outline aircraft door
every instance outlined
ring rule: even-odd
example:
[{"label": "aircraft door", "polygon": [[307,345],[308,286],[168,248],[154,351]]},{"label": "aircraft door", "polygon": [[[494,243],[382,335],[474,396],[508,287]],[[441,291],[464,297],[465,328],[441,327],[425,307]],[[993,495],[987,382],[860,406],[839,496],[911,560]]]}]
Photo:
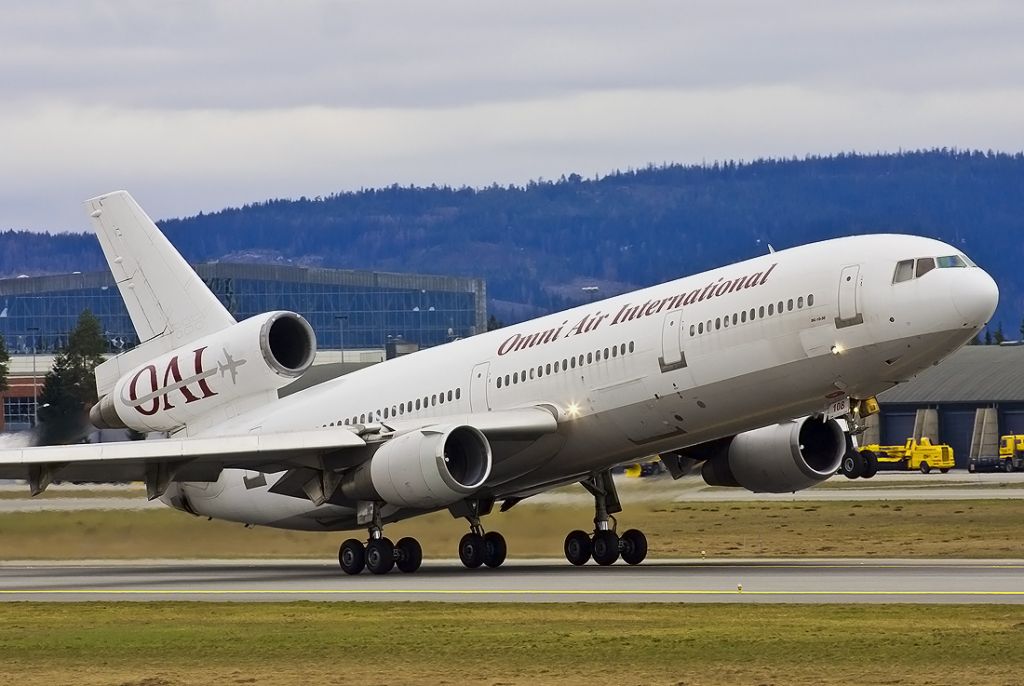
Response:
[{"label": "aircraft door", "polygon": [[667,313],[664,320],[662,332],[662,353],[658,363],[663,373],[684,368],[687,366],[685,355],[682,344],[683,338],[683,331],[682,310],[678,309]]},{"label": "aircraft door", "polygon": [[861,310],[859,287],[859,265],[853,265],[842,268],[840,279],[838,298],[838,315],[835,320],[836,328],[842,328],[863,323],[863,317]]},{"label": "aircraft door", "polygon": [[489,377],[489,362],[484,362],[473,367],[470,385],[470,404],[472,412],[484,412],[490,409],[487,393],[487,389]]}]

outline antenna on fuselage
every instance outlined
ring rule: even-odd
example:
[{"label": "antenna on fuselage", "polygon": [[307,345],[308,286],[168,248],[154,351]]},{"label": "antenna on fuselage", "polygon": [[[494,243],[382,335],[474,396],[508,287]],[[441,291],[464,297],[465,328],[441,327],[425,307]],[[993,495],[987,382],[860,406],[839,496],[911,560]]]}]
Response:
[{"label": "antenna on fuselage", "polygon": [[774,254],[775,252],[775,250],[773,246],[769,243],[768,242],[768,246],[769,254]]}]

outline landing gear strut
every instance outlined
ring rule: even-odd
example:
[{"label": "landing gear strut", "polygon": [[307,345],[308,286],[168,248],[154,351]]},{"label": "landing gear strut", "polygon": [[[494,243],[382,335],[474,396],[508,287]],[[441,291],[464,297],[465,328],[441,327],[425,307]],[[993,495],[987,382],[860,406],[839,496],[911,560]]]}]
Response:
[{"label": "landing gear strut", "polygon": [[383,529],[379,504],[369,503],[359,511],[360,523],[368,524],[368,540],[365,545],[356,539],[349,539],[343,542],[339,551],[339,563],[345,574],[356,575],[367,569],[374,574],[386,574],[397,566],[400,571],[408,573],[414,572],[420,567],[422,560],[422,550],[418,541],[410,537],[401,538],[396,545],[383,535]]},{"label": "landing gear strut", "polygon": [[464,517],[469,523],[471,531],[462,537],[458,547],[459,557],[465,568],[474,569],[484,566],[496,568],[503,564],[507,555],[507,545],[503,536],[496,531],[485,532],[480,520],[481,516],[489,514],[493,507],[493,500],[474,500],[457,503],[449,508],[454,517]]},{"label": "landing gear strut", "polygon": [[581,530],[571,531],[565,539],[564,550],[566,559],[573,565],[582,566],[590,559],[603,566],[611,565],[621,557],[627,564],[636,565],[645,559],[648,549],[646,536],[638,529],[631,529],[624,532],[621,537],[616,534],[617,522],[612,515],[622,510],[613,479],[610,471],[606,470],[594,474],[579,483],[594,496],[595,507],[594,530],[592,536]]}]

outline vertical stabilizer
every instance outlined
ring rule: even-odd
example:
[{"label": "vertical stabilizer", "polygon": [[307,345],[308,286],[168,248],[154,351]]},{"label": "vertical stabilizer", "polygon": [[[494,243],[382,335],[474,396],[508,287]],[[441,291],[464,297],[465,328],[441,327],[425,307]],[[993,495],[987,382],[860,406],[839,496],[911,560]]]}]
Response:
[{"label": "vertical stabilizer", "polygon": [[[154,357],[206,335],[231,326],[236,321],[130,195],[124,191],[117,191],[88,200],[84,204],[141,343],[137,348],[124,355],[133,359]],[[112,384],[127,361],[114,359],[97,368],[97,384],[102,396],[105,387]]]}]

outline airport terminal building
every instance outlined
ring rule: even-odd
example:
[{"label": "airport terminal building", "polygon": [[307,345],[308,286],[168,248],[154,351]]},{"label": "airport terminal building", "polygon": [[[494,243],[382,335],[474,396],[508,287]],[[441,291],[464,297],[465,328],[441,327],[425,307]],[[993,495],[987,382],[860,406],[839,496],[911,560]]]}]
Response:
[{"label": "airport terminal building", "polygon": [[[195,266],[198,274],[238,321],[270,310],[290,310],[305,316],[315,331],[319,350],[340,351],[332,360],[359,363],[379,360],[384,351],[430,347],[486,331],[486,287],[483,279],[255,264],[213,263]],[[24,356],[12,366],[11,388],[4,397],[6,427],[13,428],[33,413],[32,387],[34,378],[40,385],[54,353],[65,346],[81,312],[87,308],[99,318],[111,355],[130,348],[139,343],[132,324],[109,271],[0,279],[0,331],[12,356]],[[27,378],[29,357],[34,358],[36,373]]]}]

